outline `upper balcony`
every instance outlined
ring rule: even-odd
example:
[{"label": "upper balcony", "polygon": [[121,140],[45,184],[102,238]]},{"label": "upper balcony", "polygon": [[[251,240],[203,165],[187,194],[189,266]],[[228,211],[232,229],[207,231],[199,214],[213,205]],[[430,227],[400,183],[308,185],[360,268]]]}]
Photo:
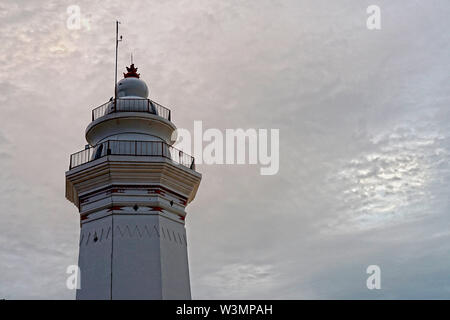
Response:
[{"label": "upper balcony", "polygon": [[[92,110],[92,122],[86,127],[86,139],[90,145],[94,146],[109,137],[126,133],[137,134],[144,134],[158,137],[167,143],[173,144],[176,139],[176,127],[171,120],[171,111],[163,106],[147,98],[131,97],[124,97],[113,99]],[[137,137],[131,137],[132,140],[136,139],[141,140]]]},{"label": "upper balcony", "polygon": [[92,122],[106,115],[118,112],[140,112],[152,114],[159,116],[171,122],[171,110],[163,106],[156,102],[149,99],[139,98],[117,98],[109,101],[92,110]]}]

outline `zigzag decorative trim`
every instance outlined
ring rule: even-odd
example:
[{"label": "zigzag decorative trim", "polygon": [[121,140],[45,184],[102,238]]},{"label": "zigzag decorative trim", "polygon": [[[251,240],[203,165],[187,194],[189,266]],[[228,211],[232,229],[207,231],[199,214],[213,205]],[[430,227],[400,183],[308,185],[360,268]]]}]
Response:
[{"label": "zigzag decorative trim", "polygon": [[[187,245],[186,237],[177,232],[168,229],[161,226],[161,233],[155,224],[153,227],[147,225],[141,226],[135,225],[134,228],[128,225],[122,226],[118,225],[115,226],[115,230],[120,237],[139,238],[152,238],[156,235],[159,239],[162,234],[163,239],[176,243],[180,245]],[[92,230],[81,234],[80,239],[80,246],[85,245],[101,243],[103,240],[107,240],[110,236],[111,232],[111,227],[103,228],[99,230]]]},{"label": "zigzag decorative trim", "polygon": [[[84,240],[84,245],[88,245],[90,241],[91,242],[95,243],[97,242],[101,242],[108,239],[110,235],[111,231],[111,227],[108,227],[106,230],[103,228],[99,231],[96,230],[88,232],[86,237],[86,233],[82,233],[80,237],[80,243],[79,241],[80,246],[82,245]],[[85,237],[87,238],[85,241]]]}]

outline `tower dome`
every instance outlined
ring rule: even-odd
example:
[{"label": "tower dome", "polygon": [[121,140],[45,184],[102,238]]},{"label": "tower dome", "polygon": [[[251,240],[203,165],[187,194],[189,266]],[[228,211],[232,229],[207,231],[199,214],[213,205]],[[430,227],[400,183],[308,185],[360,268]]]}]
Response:
[{"label": "tower dome", "polygon": [[137,73],[137,68],[132,63],[131,66],[126,68],[128,72],[124,74],[124,78],[117,83],[117,97],[120,98],[130,97],[131,98],[141,98],[145,99],[148,98],[149,92],[148,88],[145,82],[140,79],[140,74]]}]

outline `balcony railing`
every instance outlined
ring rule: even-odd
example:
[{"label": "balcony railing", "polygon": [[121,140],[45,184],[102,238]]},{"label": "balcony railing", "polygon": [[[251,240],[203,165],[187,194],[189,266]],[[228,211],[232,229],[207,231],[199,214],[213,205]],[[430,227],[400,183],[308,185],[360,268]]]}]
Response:
[{"label": "balcony railing", "polygon": [[111,140],[101,143],[94,147],[90,147],[75,153],[70,156],[70,163],[69,170],[81,165],[108,155],[138,156],[163,157],[169,159],[190,169],[195,170],[195,162],[193,157],[171,146],[164,142],[154,141],[142,141],[120,140]]},{"label": "balcony railing", "polygon": [[161,105],[156,102],[149,99],[122,99],[116,98],[118,99],[113,99],[92,110],[92,121],[111,113],[120,112],[144,112],[157,115],[162,117],[167,120],[171,121],[171,110]]}]

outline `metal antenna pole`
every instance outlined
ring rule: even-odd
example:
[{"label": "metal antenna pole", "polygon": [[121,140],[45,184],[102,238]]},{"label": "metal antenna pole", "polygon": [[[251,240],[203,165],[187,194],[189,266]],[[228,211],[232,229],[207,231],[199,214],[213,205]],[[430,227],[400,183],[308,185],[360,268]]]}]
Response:
[{"label": "metal antenna pole", "polygon": [[122,36],[120,36],[120,40],[118,34],[119,26],[120,22],[118,21],[116,21],[116,39],[115,56],[115,93],[114,97],[116,100],[117,96],[117,69],[118,51],[118,44],[121,40],[122,42]]}]

